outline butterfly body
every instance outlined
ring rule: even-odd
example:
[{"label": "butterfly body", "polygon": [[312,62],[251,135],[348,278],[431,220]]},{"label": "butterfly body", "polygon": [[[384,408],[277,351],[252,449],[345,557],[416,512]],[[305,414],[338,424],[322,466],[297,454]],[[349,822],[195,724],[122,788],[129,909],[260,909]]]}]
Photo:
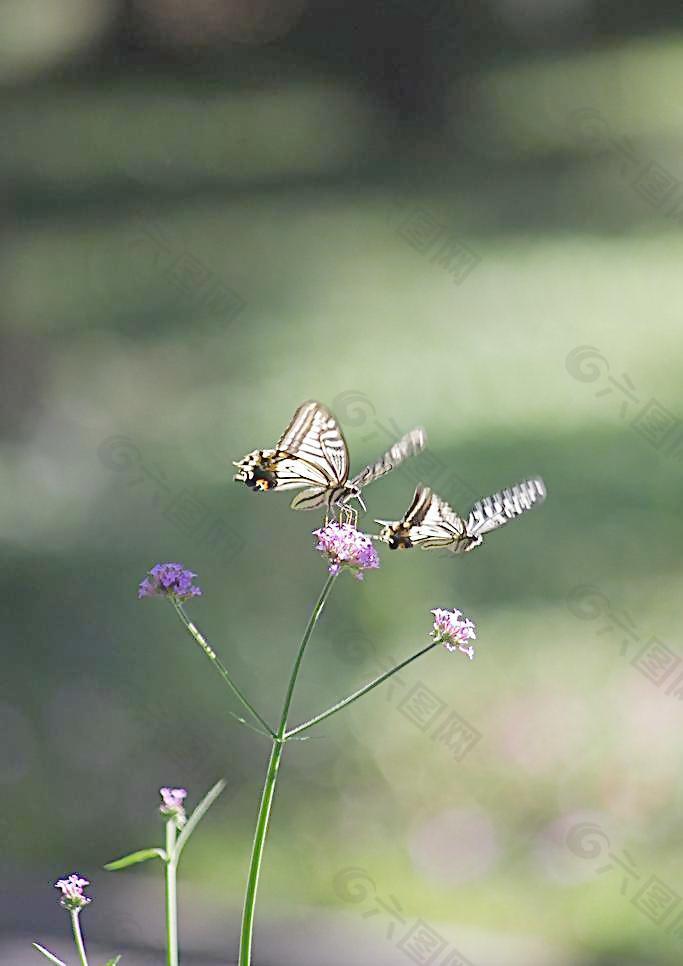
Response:
[{"label": "butterfly body", "polygon": [[273,461],[276,451],[272,450],[256,450],[246,456],[240,461],[241,467],[241,479],[248,488],[264,492],[277,487],[276,466]]},{"label": "butterfly body", "polygon": [[378,537],[392,549],[408,549],[417,546],[427,549],[446,549],[455,554],[470,552],[482,544],[485,534],[503,525],[544,501],[546,494],[545,486],[541,478],[530,478],[483,499],[474,504],[466,519],[461,518],[446,502],[429,488],[421,484],[416,488],[412,503],[401,521],[376,521],[384,526]]},{"label": "butterfly body", "polygon": [[290,504],[295,509],[307,509],[345,507],[351,499],[357,499],[364,508],[361,492],[362,487],[383,475],[410,455],[419,452],[426,443],[426,436],[421,429],[413,430],[398,441],[376,462],[368,466],[353,479],[349,480],[350,463],[347,445],[338,423],[326,407],[314,400],[299,405],[287,428],[274,448],[254,451],[235,464],[239,470],[233,479],[256,491],[300,489]]},{"label": "butterfly body", "polygon": [[408,532],[403,529],[403,533],[399,531],[403,528],[390,526],[386,542],[391,549],[410,549],[413,545]]}]

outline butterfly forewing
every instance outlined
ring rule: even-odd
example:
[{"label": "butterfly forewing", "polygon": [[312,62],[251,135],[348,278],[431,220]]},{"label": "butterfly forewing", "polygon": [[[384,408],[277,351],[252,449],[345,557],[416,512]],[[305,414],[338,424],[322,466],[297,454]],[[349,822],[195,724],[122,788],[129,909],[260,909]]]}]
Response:
[{"label": "butterfly forewing", "polygon": [[467,534],[474,537],[481,536],[504,525],[544,501],[546,494],[545,486],[541,478],[530,478],[486,497],[474,504],[469,514],[467,524]]},{"label": "butterfly forewing", "polygon": [[364,468],[351,482],[351,486],[360,488],[380,478],[401,464],[405,459],[422,451],[426,444],[426,432],[421,428],[416,428],[407,433],[400,439],[375,462]]},{"label": "butterfly forewing", "polygon": [[309,401],[299,406],[276,446],[278,451],[305,462],[316,469],[329,484],[346,482],[349,472],[349,460],[346,442],[336,421],[328,409],[316,401]]},{"label": "butterfly forewing", "polygon": [[416,490],[413,505],[406,515],[404,525],[409,533],[412,544],[426,548],[446,547],[458,541],[464,535],[464,522],[451,507],[428,487],[419,486]]},{"label": "butterfly forewing", "polygon": [[392,549],[407,548],[418,546],[428,549],[450,547],[460,540],[464,532],[464,523],[448,504],[435,494],[429,487],[419,484],[415,491],[411,505],[401,521],[376,521],[386,524],[380,536]]},{"label": "butterfly forewing", "polygon": [[412,502],[401,523],[406,527],[417,525],[423,522],[431,506],[434,494],[431,488],[419,484],[416,488]]}]

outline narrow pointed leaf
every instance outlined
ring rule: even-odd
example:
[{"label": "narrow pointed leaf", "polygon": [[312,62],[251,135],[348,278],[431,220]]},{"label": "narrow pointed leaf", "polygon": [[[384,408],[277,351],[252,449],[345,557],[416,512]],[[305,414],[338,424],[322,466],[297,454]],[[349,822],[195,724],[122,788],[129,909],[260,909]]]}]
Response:
[{"label": "narrow pointed leaf", "polygon": [[49,961],[58,966],[66,966],[66,964],[47,950],[47,949],[38,944],[34,942],[32,945],[35,949],[44,955]]},{"label": "narrow pointed leaf", "polygon": [[190,836],[200,821],[213,803],[223,791],[226,785],[226,781],[221,779],[210,789],[194,810],[180,834],[177,841],[175,852],[175,860],[179,858],[182,851]]},{"label": "narrow pointed leaf", "polygon": [[254,725],[243,717],[236,713],[232,711],[228,711],[229,714],[240,723],[242,724],[254,732],[265,737],[270,737],[270,735],[264,730]]},{"label": "narrow pointed leaf", "polygon": [[106,864],[103,869],[110,871],[115,871],[126,868],[133,865],[141,863],[154,858],[159,858],[164,862],[166,859],[166,854],[161,848],[151,848],[137,851]]},{"label": "narrow pointed leaf", "polygon": [[117,955],[115,958],[109,959],[105,965],[106,966],[117,966],[121,959],[121,955]]}]

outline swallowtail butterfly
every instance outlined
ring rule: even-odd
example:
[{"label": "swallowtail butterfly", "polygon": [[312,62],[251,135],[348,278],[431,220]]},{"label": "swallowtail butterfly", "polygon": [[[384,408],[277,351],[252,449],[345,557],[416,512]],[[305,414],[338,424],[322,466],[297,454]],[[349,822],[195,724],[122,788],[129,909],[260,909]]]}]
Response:
[{"label": "swallowtail butterfly", "polygon": [[361,489],[399,465],[408,457],[421,451],[426,444],[426,435],[423,429],[417,428],[406,434],[375,462],[369,465],[349,481],[350,466],[347,444],[337,421],[326,407],[315,401],[307,401],[298,407],[284,433],[272,449],[255,450],[234,464],[238,469],[234,479],[257,491],[284,490],[303,488],[291,502],[292,509],[314,509],[320,507],[342,506],[355,497],[365,509],[361,494]]},{"label": "swallowtail butterfly", "polygon": [[483,499],[474,504],[466,520],[462,518],[442,499],[428,487],[421,484],[417,486],[411,505],[401,521],[376,520],[384,526],[378,537],[392,549],[406,549],[414,547],[447,549],[455,553],[469,552],[482,544],[484,535],[504,525],[545,500],[546,490],[543,481],[537,477],[523,481]]}]

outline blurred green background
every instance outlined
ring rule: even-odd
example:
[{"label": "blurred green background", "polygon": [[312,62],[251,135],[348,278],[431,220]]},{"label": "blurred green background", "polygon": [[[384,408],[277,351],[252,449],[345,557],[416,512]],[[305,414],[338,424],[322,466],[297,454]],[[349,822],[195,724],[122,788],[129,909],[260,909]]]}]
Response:
[{"label": "blurred green background", "polygon": [[75,869],[93,881],[85,931],[97,955],[125,950],[124,964],[161,962],[161,885],[157,868],[105,874],[105,861],[160,840],[158,786],[186,785],[191,805],[223,774],[229,786],[183,857],[181,935],[185,963],[226,963],[234,953],[252,830],[269,747],[233,721],[223,688],[167,606],[135,599],[138,580],[157,560],[180,560],[198,572],[204,595],[190,611],[261,711],[274,720],[306,617],[324,580],[325,564],[310,548],[317,515],[290,512],[286,496],[258,497],[231,482],[232,460],[275,441],[299,401],[318,397],[337,413],[358,469],[414,424],[427,426],[431,449],[367,491],[370,519],[399,517],[421,477],[463,512],[478,497],[536,472],[548,483],[547,504],[463,559],[440,553],[382,554],[382,567],[362,583],[340,579],[306,659],[292,719],[311,716],[424,643],[434,606],[458,606],[479,625],[477,661],[435,652],[286,752],[260,889],[256,937],[257,966],[419,963],[434,966],[594,966],[680,963],[683,949],[679,619],[683,426],[681,280],[683,15],[678,4],[515,0],[349,3],[213,0],[1,0],[0,7],[3,227],[0,444],[3,587],[0,960],[17,965],[36,961],[31,938],[71,956],[52,882]]}]

